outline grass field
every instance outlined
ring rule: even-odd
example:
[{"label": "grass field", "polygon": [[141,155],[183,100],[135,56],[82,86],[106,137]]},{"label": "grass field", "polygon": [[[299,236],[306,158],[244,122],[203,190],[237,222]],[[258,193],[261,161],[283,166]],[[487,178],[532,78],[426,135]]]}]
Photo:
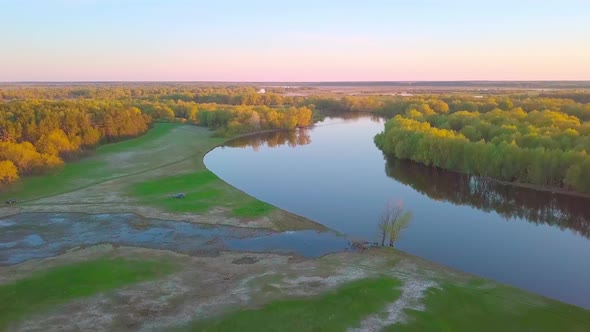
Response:
[{"label": "grass field", "polygon": [[247,310],[235,312],[225,317],[200,322],[184,329],[188,331],[338,331],[344,331],[358,323],[366,316],[378,311],[388,303],[394,301],[401,293],[399,287],[402,282],[389,278],[380,278],[355,281],[341,287],[337,291],[328,293],[311,300],[307,299],[285,300],[272,303],[259,310]]},{"label": "grass field", "polygon": [[101,259],[57,267],[36,273],[32,276],[12,283],[0,285],[0,330],[6,328],[8,324],[16,322],[30,314],[50,308],[73,299],[89,296],[97,293],[115,289],[121,286],[159,277],[174,271],[174,266],[168,263],[151,261],[140,261],[117,259]]},{"label": "grass field", "polygon": [[[259,201],[226,186],[224,182],[211,172],[207,170],[201,170],[188,174],[161,178],[138,183],[131,187],[130,194],[139,199],[142,204],[155,205],[167,211],[174,212],[205,212],[212,207],[225,207],[232,210],[232,214],[237,217],[257,217],[262,216],[275,209],[272,205]],[[175,199],[170,196],[178,193],[184,193],[187,197],[180,199]]]},{"label": "grass field", "polygon": [[0,200],[16,198],[20,201],[25,201],[59,194],[69,190],[72,190],[78,187],[91,184],[91,179],[96,179],[96,181],[105,180],[109,178],[110,174],[106,162],[97,160],[85,160],[79,162],[69,163],[65,165],[61,169],[46,175],[39,176],[25,177],[19,182],[3,190],[0,196]]},{"label": "grass field", "polygon": [[3,188],[0,192],[0,200],[15,198],[21,201],[26,201],[59,194],[88,186],[121,176],[127,175],[157,166],[159,160],[155,160],[151,165],[136,167],[109,162],[118,153],[141,150],[145,151],[156,147],[154,143],[171,132],[179,124],[167,123],[157,123],[148,133],[139,137],[116,143],[101,146],[90,156],[86,157],[79,161],[66,163],[62,168],[45,175],[25,177],[19,182],[9,187]]},{"label": "grass field", "polygon": [[257,200],[252,200],[238,207],[233,209],[232,212],[233,215],[239,217],[257,217],[265,215],[272,211],[276,209],[275,207],[267,203]]},{"label": "grass field", "polygon": [[178,127],[180,125],[176,123],[155,123],[152,129],[143,135],[136,138],[132,139],[125,140],[117,143],[111,144],[103,145],[97,148],[96,153],[97,155],[101,155],[110,153],[123,152],[127,150],[132,150],[138,148],[140,148],[145,145],[149,145],[153,141],[163,137],[170,133],[173,129]]},{"label": "grass field", "polygon": [[[427,290],[422,301],[425,306],[425,311],[407,309],[403,310],[403,322],[384,327],[386,331],[458,331],[512,331],[516,332],[523,331],[587,331],[590,326],[590,311],[550,300],[505,286],[493,285],[482,281],[463,285],[448,283]],[[344,331],[350,328],[358,328],[364,319],[375,314],[379,317],[385,318],[384,308],[398,299],[403,290],[403,283],[398,280],[390,278],[358,280],[345,285],[332,292],[312,298],[276,301],[258,309],[237,311],[223,316],[195,323],[182,329],[184,331]]]},{"label": "grass field", "polygon": [[[190,213],[202,213],[214,207],[222,207],[227,209],[232,217],[245,218],[255,218],[263,216],[276,209],[270,205],[259,201],[231,187],[205,168],[202,159],[206,152],[223,142],[223,138],[213,137],[212,132],[204,128],[174,123],[156,123],[152,129],[142,136],[132,139],[99,147],[92,155],[77,162],[68,163],[61,169],[47,175],[27,177],[20,182],[0,192],[0,199],[16,199],[23,203],[39,204],[35,200],[92,187],[113,180],[117,180],[117,188],[122,188],[112,193],[133,197],[138,200],[140,204],[159,208],[167,212]],[[169,196],[183,191],[188,196],[184,199],[173,199]],[[81,203],[67,198],[64,206]],[[104,188],[96,198],[106,194]],[[97,204],[105,204],[101,200]]]},{"label": "grass field", "polygon": [[[205,170],[201,170],[191,174],[174,176],[151,180],[135,184],[131,187],[130,194],[138,198],[142,203],[156,205],[169,211],[178,212],[202,212],[219,202],[222,195],[222,191],[218,189],[215,183],[221,181],[216,175],[209,171]],[[174,199],[170,197],[179,192],[185,193],[187,198],[181,199]]]},{"label": "grass field", "polygon": [[579,332],[588,331],[590,327],[590,312],[581,308],[542,298],[510,287],[498,286],[491,289],[481,289],[447,283],[438,288],[428,290],[424,301],[425,311],[408,310],[409,319],[407,323],[402,323],[389,327],[386,331],[406,332],[421,331],[512,331],[516,332],[523,331],[564,331]]}]

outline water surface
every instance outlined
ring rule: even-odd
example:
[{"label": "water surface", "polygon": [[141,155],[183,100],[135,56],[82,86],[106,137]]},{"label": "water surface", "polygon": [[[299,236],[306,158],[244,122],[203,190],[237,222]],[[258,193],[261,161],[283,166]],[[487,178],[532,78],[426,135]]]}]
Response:
[{"label": "water surface", "polygon": [[388,200],[401,201],[415,216],[396,244],[400,249],[436,262],[590,309],[590,199],[560,195],[503,185],[475,177],[444,171],[394,159],[387,160],[373,143],[373,136],[383,130],[383,119],[354,116],[350,118],[328,118],[314,128],[291,133],[270,133],[238,139],[207,154],[205,161],[207,167],[227,182],[264,201],[319,222],[352,238],[377,242],[377,220]]},{"label": "water surface", "polygon": [[350,246],[346,239],[331,232],[304,231],[277,233],[264,230],[173,221],[146,218],[133,214],[100,214],[94,215],[78,213],[24,213],[12,216],[0,218],[0,265],[13,265],[32,259],[58,256],[68,250],[103,244],[111,244],[117,246],[129,246],[170,250],[187,254],[215,254],[224,250],[233,250],[253,252],[294,253],[307,257],[317,257],[333,252],[345,250]]}]

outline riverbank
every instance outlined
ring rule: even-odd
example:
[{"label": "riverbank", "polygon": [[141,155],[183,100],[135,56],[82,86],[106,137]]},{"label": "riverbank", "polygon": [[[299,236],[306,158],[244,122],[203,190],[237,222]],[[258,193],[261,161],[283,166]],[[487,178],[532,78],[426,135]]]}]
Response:
[{"label": "riverbank", "polygon": [[525,183],[504,181],[488,176],[481,176],[455,170],[451,170],[433,166],[429,166],[409,159],[400,159],[394,156],[390,156],[384,153],[385,158],[391,160],[395,160],[395,159],[410,163],[424,167],[431,168],[443,172],[447,172],[451,174],[455,174],[477,178],[495,183],[501,185],[510,187],[525,188],[525,189],[558,195],[563,195],[584,198],[590,198],[590,194],[581,193],[556,187],[551,187],[541,186]]},{"label": "riverbank", "polygon": [[[165,262],[166,266],[157,277],[144,281],[133,271],[126,272],[134,283],[102,286],[102,290],[91,289],[72,280],[69,284],[85,296],[74,295],[62,300],[58,292],[51,309],[41,308],[24,312],[19,319],[2,320],[4,328],[16,331],[44,330],[49,331],[88,330],[101,331],[124,330],[204,330],[231,331],[240,326],[246,331],[258,331],[277,326],[296,328],[300,331],[312,330],[314,326],[333,327],[337,330],[373,331],[390,328],[423,331],[438,330],[446,326],[455,331],[519,331],[530,329],[537,331],[583,331],[590,323],[590,311],[578,308],[446,268],[393,249],[373,249],[362,252],[346,252],[328,255],[318,259],[306,260],[296,256],[259,253],[222,252],[215,256],[181,254],[172,251],[120,246],[102,245],[69,251],[57,257],[32,260],[16,265],[0,268],[0,289],[26,284],[29,280],[44,278],[46,284],[54,284],[52,277],[58,270],[75,270],[98,264],[132,262],[133,266],[156,266]],[[335,320],[329,318],[341,316],[347,319]],[[364,286],[354,291],[357,284]],[[24,297],[19,305],[27,303]]]}]

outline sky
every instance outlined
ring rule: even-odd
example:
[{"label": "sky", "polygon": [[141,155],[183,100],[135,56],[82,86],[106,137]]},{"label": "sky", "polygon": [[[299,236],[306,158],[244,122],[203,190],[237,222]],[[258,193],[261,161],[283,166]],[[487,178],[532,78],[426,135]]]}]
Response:
[{"label": "sky", "polygon": [[0,0],[0,81],[231,81],[266,82],[313,81],[397,81],[448,80],[590,80],[590,0],[496,0],[492,1],[462,0],[323,0],[249,0],[243,1],[209,0]]}]

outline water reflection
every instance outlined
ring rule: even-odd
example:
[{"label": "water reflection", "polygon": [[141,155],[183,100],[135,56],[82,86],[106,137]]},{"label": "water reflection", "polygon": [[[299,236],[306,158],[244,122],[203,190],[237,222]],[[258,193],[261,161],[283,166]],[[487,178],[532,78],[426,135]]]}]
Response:
[{"label": "water reflection", "polygon": [[319,257],[326,254],[346,250],[349,246],[347,239],[332,232],[302,231],[275,233],[263,230],[223,226],[202,225],[194,223],[145,218],[134,214],[107,214],[91,215],[79,213],[24,213],[0,218],[0,266],[14,265],[36,258],[54,257],[72,248],[85,247],[108,243],[117,246],[128,246],[170,250],[187,254],[196,254],[200,253],[215,254],[225,250],[283,253],[296,253],[305,257]]},{"label": "water reflection", "polygon": [[345,122],[350,122],[351,119],[353,121],[351,122],[370,120],[371,122],[378,123],[383,123],[385,119],[382,117],[373,113],[367,113],[360,111],[358,112],[351,112],[347,113],[337,112],[332,115],[335,117],[330,119],[338,118],[336,119],[349,120]]},{"label": "water reflection", "polygon": [[308,129],[304,128],[301,128],[293,131],[277,131],[264,133],[251,136],[243,136],[245,137],[235,139],[225,144],[225,146],[234,147],[251,147],[257,152],[263,145],[272,148],[287,145],[291,147],[295,147],[301,145],[307,145],[311,143],[311,138]]},{"label": "water reflection", "polygon": [[558,227],[562,229],[569,229],[585,237],[590,239],[590,205],[587,198],[545,192],[503,184],[485,178],[447,171],[432,167],[425,166],[414,162],[392,158],[387,158],[385,173],[390,177],[409,186],[432,199],[449,202],[459,205],[467,205],[487,212],[494,211],[508,220],[515,218],[523,219],[536,224],[546,224]]}]

